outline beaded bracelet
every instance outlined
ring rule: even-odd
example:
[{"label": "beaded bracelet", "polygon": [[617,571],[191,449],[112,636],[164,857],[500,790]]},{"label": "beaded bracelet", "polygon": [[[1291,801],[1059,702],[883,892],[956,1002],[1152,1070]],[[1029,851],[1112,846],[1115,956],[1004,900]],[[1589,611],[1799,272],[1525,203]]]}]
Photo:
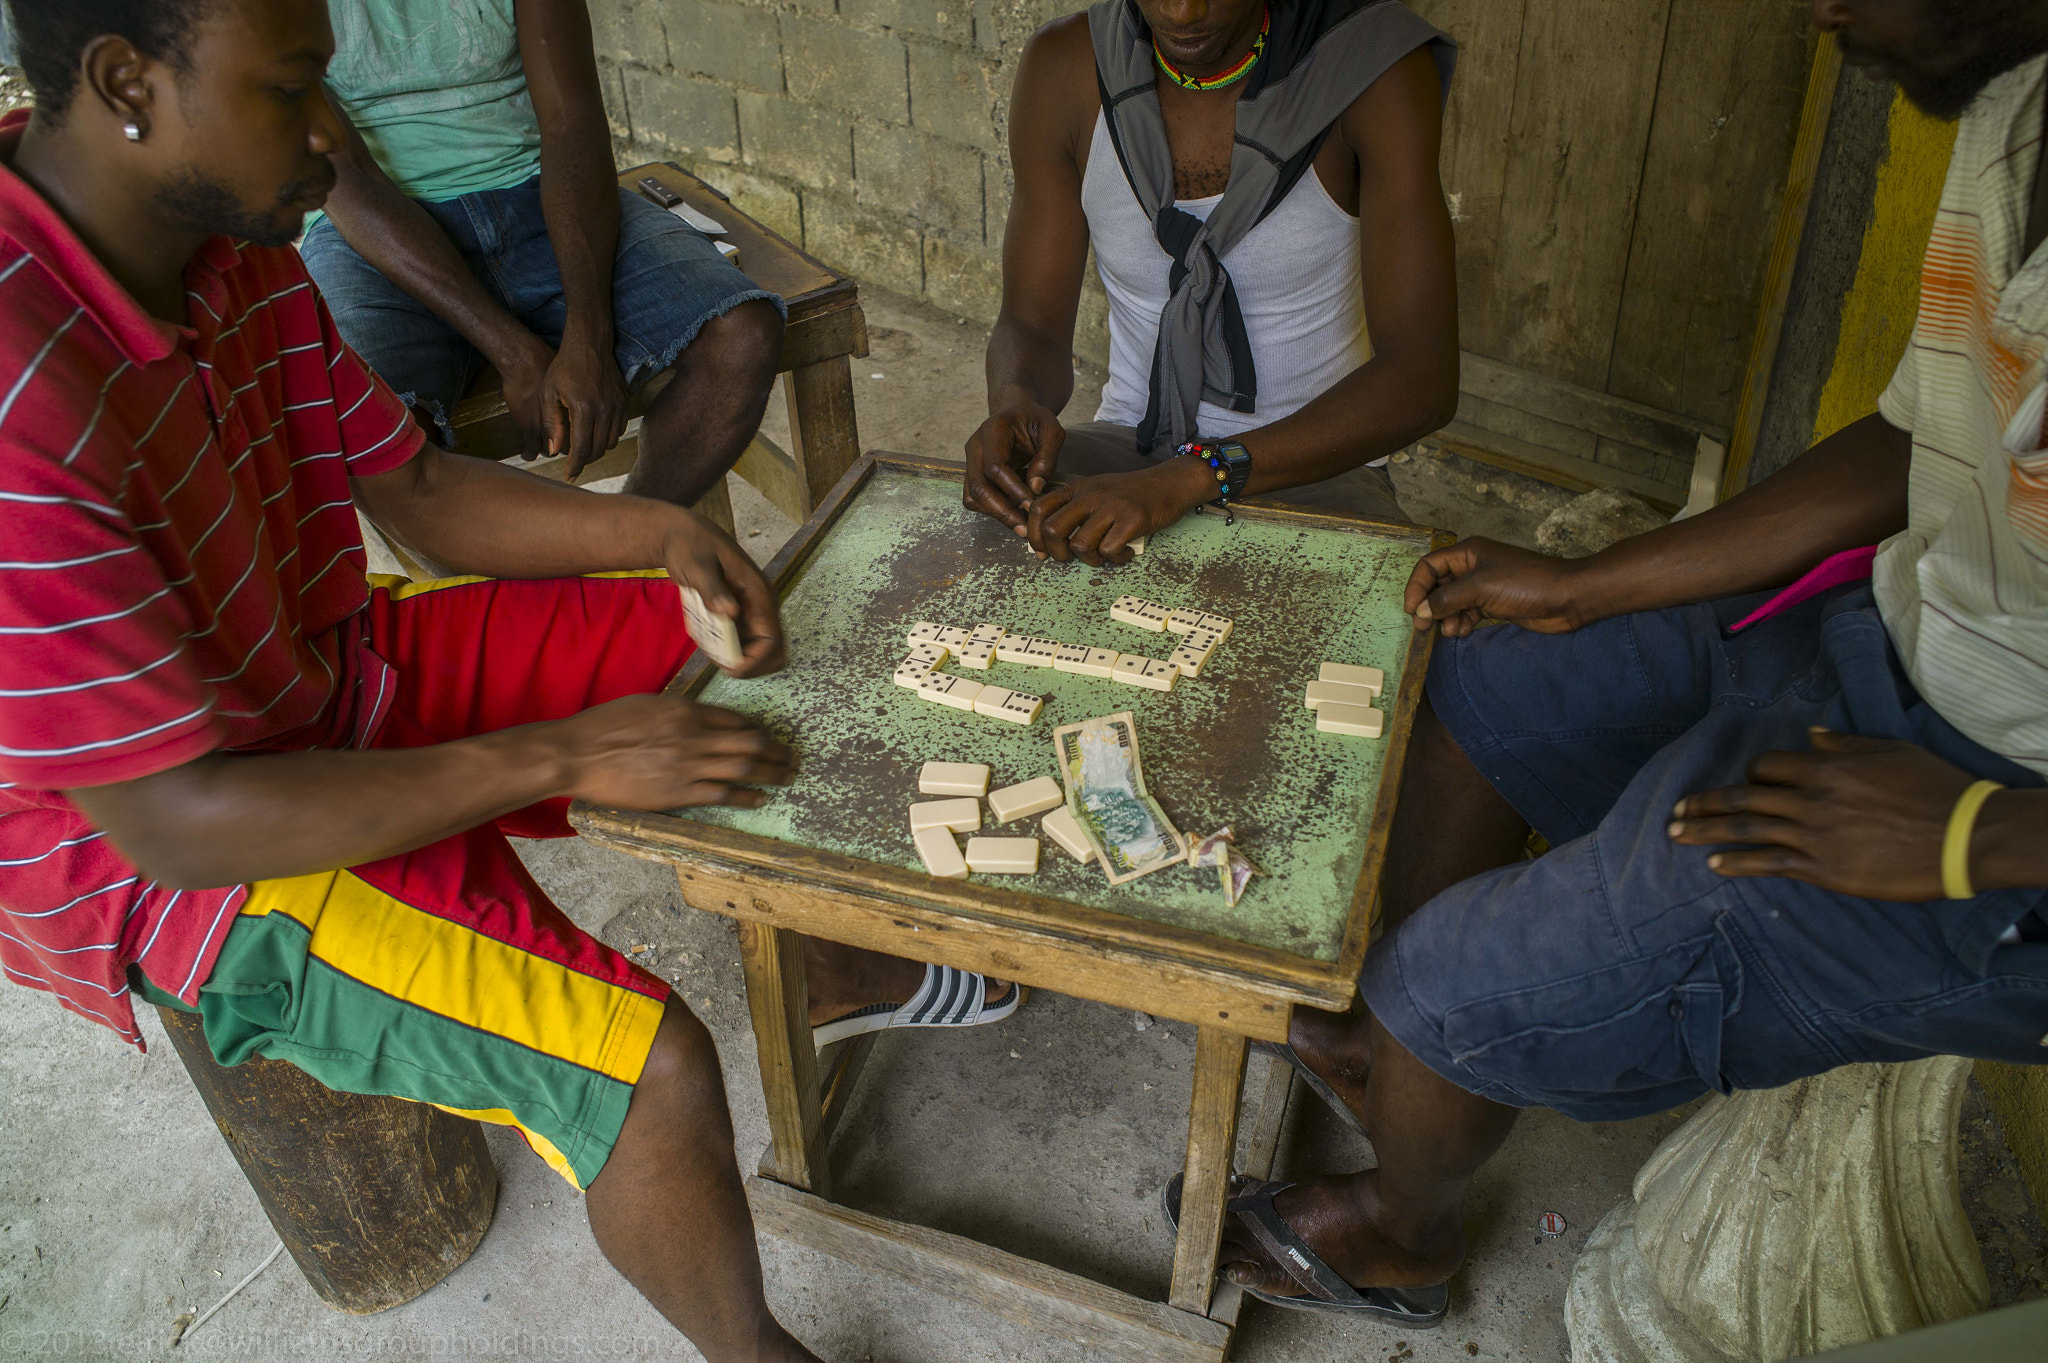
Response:
[{"label": "beaded bracelet", "polygon": [[1230,505],[1231,499],[1241,492],[1249,476],[1250,456],[1241,444],[1233,444],[1238,454],[1233,458],[1222,451],[1233,446],[1190,441],[1178,447],[1176,454],[1202,459],[1214,472],[1219,486],[1218,496],[1209,504],[1224,508],[1226,515],[1226,525],[1234,525],[1234,513]]}]

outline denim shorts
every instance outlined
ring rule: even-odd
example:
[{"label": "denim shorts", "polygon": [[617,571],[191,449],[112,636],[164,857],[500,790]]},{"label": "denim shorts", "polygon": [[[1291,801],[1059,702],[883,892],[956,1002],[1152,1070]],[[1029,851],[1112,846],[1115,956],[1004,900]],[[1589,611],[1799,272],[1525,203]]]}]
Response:
[{"label": "denim shorts", "polygon": [[[712,241],[675,215],[622,188],[613,289],[615,357],[629,391],[671,367],[705,324],[751,299],[768,300],[787,316],[779,296],[762,289],[719,253]],[[404,401],[431,414],[445,443],[453,448],[454,434],[447,418],[487,365],[485,359],[463,335],[382,275],[342,238],[330,219],[323,217],[301,241],[301,256],[333,315],[341,336]],[[418,204],[441,227],[483,286],[506,311],[552,347],[559,345],[567,315],[559,268],[548,234],[537,176],[520,185]]]},{"label": "denim shorts", "polygon": [[1417,1057],[1458,1086],[1510,1105],[1551,1107],[1579,1120],[1621,1120],[1667,1109],[1706,1092],[1777,1086],[1851,1062],[1892,1062],[1945,1053],[2031,1064],[2048,1061],[2048,941],[2000,942],[2007,928],[2048,907],[2048,890],[1996,890],[1969,900],[1906,905],[1845,896],[1786,878],[1724,879],[1705,864],[1711,849],[1673,844],[1665,828],[1682,796],[1743,782],[1748,764],[1766,749],[1806,750],[1808,725],[1915,742],[1978,777],[2037,788],[2043,779],[1965,738],[1920,698],[1904,675],[1865,583],[1834,589],[1735,635],[1726,628],[1767,599],[1749,596],[1614,619],[1555,637],[1498,625],[1438,646],[1427,685],[1432,706],[1473,764],[1553,846],[1546,856],[1470,878],[1432,900],[1369,952],[1360,987],[1375,1016]]}]

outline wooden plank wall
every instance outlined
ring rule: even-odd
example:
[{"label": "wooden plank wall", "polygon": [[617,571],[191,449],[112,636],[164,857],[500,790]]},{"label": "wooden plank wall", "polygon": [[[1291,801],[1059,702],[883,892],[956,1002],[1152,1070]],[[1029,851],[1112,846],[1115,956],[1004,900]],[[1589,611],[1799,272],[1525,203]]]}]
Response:
[{"label": "wooden plank wall", "polygon": [[[1644,404],[1716,431],[1730,426],[1760,293],[1772,217],[1786,176],[1813,40],[1806,6],[1793,0],[1409,0],[1419,12],[1460,40],[1459,66],[1447,115],[1442,169],[1457,226],[1463,349],[1554,380]],[[1683,483],[1682,472],[1604,437],[1585,437],[1571,449],[1639,476]],[[1474,397],[1460,417],[1553,445],[1536,414],[1500,412]]]}]

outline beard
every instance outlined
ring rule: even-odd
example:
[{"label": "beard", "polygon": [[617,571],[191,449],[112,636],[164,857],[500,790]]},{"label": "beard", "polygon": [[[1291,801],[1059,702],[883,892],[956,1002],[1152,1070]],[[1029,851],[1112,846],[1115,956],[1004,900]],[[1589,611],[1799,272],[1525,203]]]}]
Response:
[{"label": "beard", "polygon": [[1928,116],[1945,121],[1958,119],[1992,80],[2048,49],[2048,32],[2044,32],[2035,6],[2027,0],[1927,0],[1923,42],[1919,51],[1939,58],[1953,54],[1964,54],[1938,70],[1915,64],[1920,53],[1905,57],[1868,48],[1839,33],[1835,35],[1847,59],[1856,64],[1882,63],[1907,100]]},{"label": "beard", "polygon": [[332,176],[291,181],[282,187],[270,208],[258,210],[247,205],[224,183],[188,165],[179,167],[154,190],[153,199],[168,227],[187,232],[223,235],[267,247],[287,246],[300,234],[304,213],[295,206],[332,187]]}]

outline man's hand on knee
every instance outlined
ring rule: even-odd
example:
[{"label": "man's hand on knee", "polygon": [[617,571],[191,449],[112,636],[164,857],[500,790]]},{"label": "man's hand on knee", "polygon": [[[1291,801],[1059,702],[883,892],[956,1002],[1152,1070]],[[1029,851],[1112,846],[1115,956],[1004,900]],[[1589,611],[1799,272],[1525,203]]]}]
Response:
[{"label": "man's hand on knee", "polygon": [[[1915,744],[1814,729],[1811,752],[1770,751],[1758,756],[1749,768],[1750,783],[1688,796],[1676,806],[1668,834],[1680,844],[1724,848],[1709,855],[1709,866],[1724,876],[1787,876],[1842,894],[1898,902],[1924,902],[1945,898],[1942,873],[1943,840],[1958,800],[1973,783],[1972,775]],[[2038,828],[2027,829],[2044,797],[2038,792],[2012,790],[1988,802],[1969,847],[1970,878],[1976,890],[2048,884]]]}]

